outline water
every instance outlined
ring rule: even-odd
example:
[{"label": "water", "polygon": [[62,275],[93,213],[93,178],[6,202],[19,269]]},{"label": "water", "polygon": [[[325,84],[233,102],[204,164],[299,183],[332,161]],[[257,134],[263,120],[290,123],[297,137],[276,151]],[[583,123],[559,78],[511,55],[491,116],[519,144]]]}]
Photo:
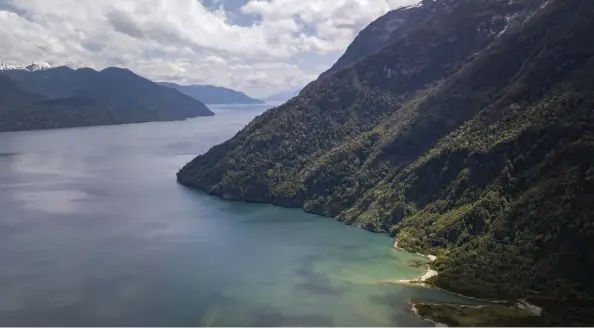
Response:
[{"label": "water", "polygon": [[8,133],[0,133],[0,325],[219,325],[293,325],[342,326],[429,325],[407,311],[407,300],[412,297],[451,301],[455,296],[415,287],[376,283],[382,279],[412,278],[423,274],[422,258],[391,249],[391,238],[343,225],[330,219],[272,206],[223,201],[176,184],[175,175],[178,169],[195,155],[232,136],[267,106],[214,107],[216,115],[187,121]]}]

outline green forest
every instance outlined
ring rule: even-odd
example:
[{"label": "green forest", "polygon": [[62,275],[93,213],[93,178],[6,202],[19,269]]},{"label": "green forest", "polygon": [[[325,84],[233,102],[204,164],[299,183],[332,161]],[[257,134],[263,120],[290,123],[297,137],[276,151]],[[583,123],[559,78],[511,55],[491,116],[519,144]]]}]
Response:
[{"label": "green forest", "polygon": [[487,299],[525,299],[546,309],[539,325],[590,325],[594,323],[594,219],[594,37],[594,2],[578,0],[523,1],[451,0],[429,3],[413,10],[424,10],[423,15],[411,15],[380,50],[370,49],[368,55],[335,68],[304,88],[298,97],[261,115],[231,139],[195,158],[178,172],[178,182],[224,198],[301,208],[373,231],[391,234],[407,250],[438,255],[434,266],[439,274],[428,283],[454,292]]}]

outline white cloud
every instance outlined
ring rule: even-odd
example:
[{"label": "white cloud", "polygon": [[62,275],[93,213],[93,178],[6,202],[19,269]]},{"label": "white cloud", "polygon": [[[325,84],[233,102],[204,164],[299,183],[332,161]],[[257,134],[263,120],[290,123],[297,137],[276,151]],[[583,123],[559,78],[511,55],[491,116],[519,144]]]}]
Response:
[{"label": "white cloud", "polygon": [[0,0],[0,59],[20,62],[47,61],[53,64],[64,64],[74,67],[92,67],[99,69],[109,66],[125,67],[154,80],[165,80],[183,83],[204,83],[227,86],[258,96],[301,86],[313,79],[338,58],[361,28],[390,9],[413,3],[419,0],[258,0],[210,0],[208,6],[204,1],[190,0]]}]

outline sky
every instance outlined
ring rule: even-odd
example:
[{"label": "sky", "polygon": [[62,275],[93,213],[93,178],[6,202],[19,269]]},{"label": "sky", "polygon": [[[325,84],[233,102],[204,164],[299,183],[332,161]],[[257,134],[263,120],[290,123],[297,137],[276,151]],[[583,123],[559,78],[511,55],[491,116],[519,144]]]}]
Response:
[{"label": "sky", "polygon": [[330,67],[341,55],[360,30],[372,21],[392,9],[415,3],[420,0],[0,0],[0,61],[23,63],[46,62],[56,66],[65,65],[75,68],[90,67],[98,70],[111,66],[124,67],[152,80],[173,82],[181,84],[212,84],[236,89],[255,97],[263,97],[276,92],[299,89]]}]

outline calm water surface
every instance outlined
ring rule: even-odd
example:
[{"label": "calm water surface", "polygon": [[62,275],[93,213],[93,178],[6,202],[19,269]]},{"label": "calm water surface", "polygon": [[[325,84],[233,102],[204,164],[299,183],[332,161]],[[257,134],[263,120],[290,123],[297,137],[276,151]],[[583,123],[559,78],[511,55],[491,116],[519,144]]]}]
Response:
[{"label": "calm water surface", "polygon": [[452,300],[453,296],[420,288],[376,283],[382,279],[414,278],[425,270],[418,266],[422,258],[391,249],[391,238],[343,225],[330,219],[272,206],[223,201],[175,184],[175,172],[195,155],[232,136],[255,116],[263,112],[267,106],[235,106],[227,108],[214,106],[216,116],[174,122],[7,133],[0,134],[0,325],[256,325],[377,326],[394,325],[423,326],[428,324],[409,313],[405,304],[411,296],[440,300]]}]

